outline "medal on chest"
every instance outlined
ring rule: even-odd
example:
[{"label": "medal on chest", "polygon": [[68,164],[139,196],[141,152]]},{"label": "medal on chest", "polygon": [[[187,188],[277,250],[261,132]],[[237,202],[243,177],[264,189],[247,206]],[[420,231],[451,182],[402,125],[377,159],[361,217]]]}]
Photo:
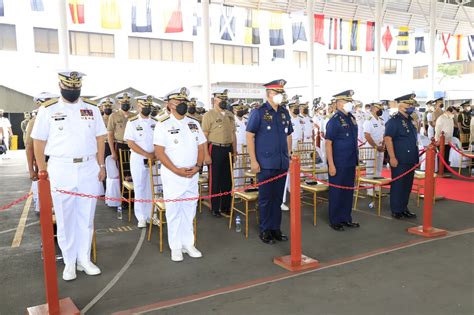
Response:
[{"label": "medal on chest", "polygon": [[402,126],[405,128],[407,133],[410,133],[409,127],[406,121],[404,119],[402,122]]},{"label": "medal on chest", "polygon": [[342,127],[344,128],[348,128],[348,124],[347,123],[344,119],[343,117],[339,116],[338,117],[339,121]]}]

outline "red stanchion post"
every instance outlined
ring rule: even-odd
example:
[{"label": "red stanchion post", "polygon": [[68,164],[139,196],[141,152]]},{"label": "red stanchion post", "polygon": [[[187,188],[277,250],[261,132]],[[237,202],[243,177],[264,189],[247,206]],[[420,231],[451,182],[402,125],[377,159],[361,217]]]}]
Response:
[{"label": "red stanchion post", "polygon": [[32,315],[37,314],[59,315],[64,314],[79,314],[79,311],[70,298],[59,300],[58,289],[56,263],[54,236],[52,217],[52,202],[50,184],[47,171],[43,171],[38,174],[39,179],[38,184],[38,190],[40,206],[40,218],[42,245],[42,249],[44,268],[45,280],[46,298],[47,304],[40,305],[27,308],[27,313]]},{"label": "red stanchion post", "polygon": [[299,271],[319,267],[319,262],[302,254],[301,223],[301,214],[300,171],[300,161],[299,156],[295,155],[291,157],[289,175],[290,173],[290,243],[290,248],[291,254],[287,256],[283,256],[274,258],[274,263],[290,271]]},{"label": "red stanchion post", "polygon": [[446,230],[439,229],[432,227],[432,216],[434,195],[435,181],[434,173],[435,167],[435,158],[436,152],[434,144],[430,144],[426,152],[426,162],[424,190],[424,197],[423,220],[423,225],[421,226],[413,227],[408,229],[408,233],[419,235],[425,237],[436,237],[443,236],[447,234]]}]

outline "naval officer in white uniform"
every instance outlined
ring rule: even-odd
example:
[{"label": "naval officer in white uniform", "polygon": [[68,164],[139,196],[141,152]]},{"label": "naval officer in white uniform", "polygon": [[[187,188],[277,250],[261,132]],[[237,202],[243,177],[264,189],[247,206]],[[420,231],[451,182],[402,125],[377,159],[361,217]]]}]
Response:
[{"label": "naval officer in white uniform", "polygon": [[[198,182],[199,172],[202,166],[204,158],[204,148],[206,140],[198,121],[186,116],[189,91],[186,87],[170,92],[165,98],[170,114],[162,118],[155,128],[154,136],[155,154],[162,164],[161,171],[161,177],[163,185],[163,193],[164,199],[172,199],[198,197]],[[171,260],[177,262],[183,260],[183,253],[187,253],[191,257],[197,258],[202,257],[202,253],[195,248],[194,243],[193,221],[196,214],[197,199],[192,201],[166,202],[166,216],[168,232],[168,240],[171,251]]]},{"label": "naval officer in white uniform", "polygon": [[[150,116],[153,109],[153,97],[150,95],[136,97],[139,114],[128,120],[125,128],[124,139],[128,144],[131,151],[130,158],[130,169],[134,187],[135,199],[152,199],[152,193],[150,175],[150,171],[148,161],[154,159],[153,135],[157,120]],[[152,207],[152,203],[140,202],[135,202],[134,206],[134,210],[138,223],[138,228],[145,228],[147,222],[150,218]]]},{"label": "naval officer in white uniform", "polygon": [[[64,281],[76,279],[76,269],[90,275],[97,275],[101,273],[100,269],[90,261],[90,253],[94,224],[94,217],[96,206],[96,199],[78,197],[57,192],[56,189],[95,195],[99,194],[99,188],[105,178],[104,151],[106,130],[99,108],[91,101],[80,97],[83,74],[75,71],[59,72],[59,85],[61,93],[61,98],[39,109],[34,127],[31,136],[34,140],[34,151],[39,171],[48,171],[57,226],[57,239],[64,259],[65,267],[63,274]],[[46,166],[45,155],[50,157]]]}]

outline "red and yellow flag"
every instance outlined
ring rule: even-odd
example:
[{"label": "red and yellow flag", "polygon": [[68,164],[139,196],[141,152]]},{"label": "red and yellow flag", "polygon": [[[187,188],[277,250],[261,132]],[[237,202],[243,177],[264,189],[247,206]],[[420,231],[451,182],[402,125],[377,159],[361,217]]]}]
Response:
[{"label": "red and yellow flag", "polygon": [[74,24],[84,24],[84,5],[83,0],[70,0],[68,1],[72,22]]}]

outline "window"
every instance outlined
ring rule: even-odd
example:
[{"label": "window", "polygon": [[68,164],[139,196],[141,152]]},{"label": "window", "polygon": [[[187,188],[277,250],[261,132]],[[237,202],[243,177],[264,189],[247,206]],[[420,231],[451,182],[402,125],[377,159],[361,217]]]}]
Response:
[{"label": "window", "polygon": [[135,37],[129,37],[129,59],[152,60],[157,60],[179,62],[193,62],[193,43],[191,42],[159,39]]},{"label": "window", "polygon": [[[380,68],[381,74],[390,74],[401,75],[402,71],[402,60],[396,59],[392,59],[382,58],[381,61],[381,70]],[[375,66],[375,61],[374,64]]]},{"label": "window", "polygon": [[358,56],[328,54],[328,66],[327,70],[335,72],[348,72],[361,73],[362,65],[362,57]]},{"label": "window", "polygon": [[235,46],[231,45],[211,44],[211,51],[210,49],[211,59],[213,64],[222,64],[245,65],[253,66],[259,64],[259,52],[258,48],[254,47]]},{"label": "window", "polygon": [[307,66],[307,52],[301,51],[294,51],[293,53],[294,59],[294,63],[300,68],[306,68]]},{"label": "window", "polygon": [[115,57],[114,39],[114,35],[95,33],[88,33],[84,32],[70,31],[70,51],[72,55],[90,56],[109,57]]},{"label": "window", "polygon": [[34,28],[34,29],[35,52],[46,53],[50,53],[59,54],[58,33],[57,29]]},{"label": "window", "polygon": [[414,67],[413,70],[413,79],[423,79],[427,78],[428,74],[428,66],[420,66],[418,67]]},{"label": "window", "polygon": [[16,35],[16,30],[15,25],[4,24],[0,24],[0,50],[17,50]]}]

